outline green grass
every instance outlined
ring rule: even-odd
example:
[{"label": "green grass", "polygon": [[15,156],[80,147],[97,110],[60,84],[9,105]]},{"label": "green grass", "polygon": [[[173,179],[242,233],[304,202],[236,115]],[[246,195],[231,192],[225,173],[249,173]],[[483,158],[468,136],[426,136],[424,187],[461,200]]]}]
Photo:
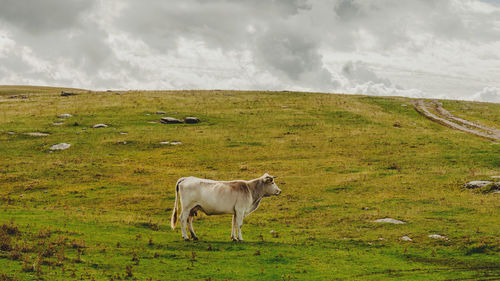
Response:
[{"label": "green grass", "polygon": [[[431,122],[414,111],[410,99],[290,92],[166,91],[97,92],[78,90],[78,96],[60,97],[60,88],[18,87],[0,87],[0,130],[0,226],[0,248],[0,279],[87,280],[148,280],[325,280],[440,280],[473,279],[493,280],[500,278],[500,228],[498,194],[473,192],[460,188],[464,182],[500,175],[500,144],[450,129]],[[265,198],[257,211],[244,220],[243,231],[244,243],[230,242],[231,216],[198,216],[193,224],[201,241],[183,242],[178,226],[174,232],[169,227],[176,179],[190,175],[221,180],[258,178],[266,172],[278,176],[277,183],[283,191],[281,197]],[[490,125],[497,120],[500,104],[443,101],[446,109],[470,108],[460,116]],[[155,111],[165,111],[172,117],[198,116],[202,123],[168,125],[148,122],[160,120]],[[375,224],[373,220],[386,217],[407,221],[402,225]],[[50,153],[48,147],[61,142],[72,143],[70,149]],[[61,113],[72,113],[60,127],[52,125]],[[48,137],[29,137],[26,132],[48,132]],[[29,93],[27,99],[8,99],[9,95]],[[181,146],[161,145],[160,141],[182,141]],[[449,240],[434,240],[428,234],[443,234]],[[110,124],[108,128],[92,129],[96,123]],[[413,242],[399,241],[403,235],[411,236]],[[489,114],[480,114],[486,106]],[[7,232],[17,227],[16,234]]]}]

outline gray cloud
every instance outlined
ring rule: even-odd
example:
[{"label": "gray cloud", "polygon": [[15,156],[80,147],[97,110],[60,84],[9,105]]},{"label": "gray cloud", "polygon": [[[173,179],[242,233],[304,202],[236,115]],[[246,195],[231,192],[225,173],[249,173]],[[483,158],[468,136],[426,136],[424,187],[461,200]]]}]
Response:
[{"label": "gray cloud", "polygon": [[12,25],[12,27],[21,29],[29,33],[36,35],[44,33],[48,33],[61,30],[68,30],[81,25],[80,19],[84,15],[94,6],[94,0],[71,0],[67,1],[55,0],[46,0],[42,1],[30,0],[26,1],[10,0],[0,0],[0,19]]},{"label": "gray cloud", "polygon": [[[478,1],[383,0],[379,1],[345,0],[327,1],[277,0],[273,1],[197,0],[175,1],[94,1],[72,0],[24,1],[0,0],[0,83],[33,83],[54,84],[88,88],[160,88],[206,88],[295,89],[316,91],[360,93],[381,95],[438,96],[495,100],[495,96],[487,93],[479,94],[485,86],[500,88],[500,37],[500,7],[496,4]],[[427,87],[429,77],[445,77],[433,80],[432,87]],[[459,80],[463,87],[458,87],[455,77],[466,77]]]}]

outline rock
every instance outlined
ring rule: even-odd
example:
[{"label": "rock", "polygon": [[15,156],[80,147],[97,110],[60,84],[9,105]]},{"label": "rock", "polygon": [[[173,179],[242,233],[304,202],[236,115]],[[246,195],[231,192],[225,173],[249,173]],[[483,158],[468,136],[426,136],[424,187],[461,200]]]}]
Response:
[{"label": "rock", "polygon": [[403,236],[399,238],[400,240],[405,241],[409,241],[409,242],[413,241],[410,237],[406,236]]},{"label": "rock", "polygon": [[193,124],[201,122],[199,121],[201,120],[196,117],[185,117],[184,122],[185,120],[185,123],[189,124]]},{"label": "rock", "polygon": [[125,135],[129,133],[126,132],[120,132],[121,135]]},{"label": "rock", "polygon": [[470,189],[475,189],[485,187],[487,185],[492,183],[492,181],[471,181],[465,184],[464,183],[464,187]]},{"label": "rock", "polygon": [[398,127],[398,128],[402,127],[401,123],[398,121],[396,121],[393,125],[394,127]]},{"label": "rock", "polygon": [[407,104],[401,104],[402,107],[407,107]]},{"label": "rock", "polygon": [[12,98],[16,98],[19,96],[17,95],[13,95],[9,96],[9,98],[14,99]]},{"label": "rock", "polygon": [[27,133],[26,135],[33,136],[38,136],[36,137],[42,136],[46,136],[50,135],[48,133],[34,132],[29,132],[31,133]]},{"label": "rock", "polygon": [[7,134],[12,135],[16,134],[16,133],[12,131],[8,131]]},{"label": "rock", "polygon": [[491,178],[498,179],[496,178],[500,178],[500,176],[491,176]]},{"label": "rock", "polygon": [[432,234],[427,236],[430,238],[437,239],[448,240],[448,238],[444,236],[437,234]]},{"label": "rock", "polygon": [[150,121],[147,123],[154,124],[156,124],[161,122],[155,121]]},{"label": "rock", "polygon": [[166,114],[166,112],[162,111],[157,111],[156,113],[157,115],[161,115]]},{"label": "rock", "polygon": [[175,141],[170,143],[172,145],[179,145],[183,143],[179,141]]},{"label": "rock", "polygon": [[78,95],[75,93],[71,92],[61,91],[61,96],[69,96]]},{"label": "rock", "polygon": [[73,126],[79,126],[79,123],[78,122],[74,122]]},{"label": "rock", "polygon": [[401,224],[405,224],[406,222],[390,218],[385,218],[381,219],[378,219],[373,222],[380,223],[384,223]]},{"label": "rock", "polygon": [[129,142],[125,141],[117,141],[116,144],[121,145],[119,144],[124,145],[125,145]]},{"label": "rock", "polygon": [[66,114],[62,114],[56,116],[59,118],[67,118],[72,117],[72,115],[67,113]]},{"label": "rock", "polygon": [[94,128],[105,128],[109,126],[105,124],[104,124],[97,124],[92,127]]},{"label": "rock", "polygon": [[160,142],[160,144],[168,144],[171,142],[167,141],[164,141]]},{"label": "rock", "polygon": [[60,144],[52,145],[50,148],[50,150],[64,150],[70,147],[71,145],[72,144],[64,143],[58,143]]},{"label": "rock", "polygon": [[55,126],[59,126],[65,124],[62,122],[54,122],[53,125]]},{"label": "rock", "polygon": [[162,117],[161,119],[161,123],[168,124],[177,124],[182,123],[182,121],[178,119],[171,117]]}]

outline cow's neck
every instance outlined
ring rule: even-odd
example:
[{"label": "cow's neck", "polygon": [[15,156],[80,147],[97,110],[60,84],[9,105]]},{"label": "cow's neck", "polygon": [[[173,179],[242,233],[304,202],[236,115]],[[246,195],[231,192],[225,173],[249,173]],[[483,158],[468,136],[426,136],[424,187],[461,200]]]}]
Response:
[{"label": "cow's neck", "polygon": [[250,192],[251,192],[253,205],[256,204],[258,205],[259,204],[261,199],[263,198],[264,194],[260,180],[261,179],[256,179],[249,181],[248,184]]}]

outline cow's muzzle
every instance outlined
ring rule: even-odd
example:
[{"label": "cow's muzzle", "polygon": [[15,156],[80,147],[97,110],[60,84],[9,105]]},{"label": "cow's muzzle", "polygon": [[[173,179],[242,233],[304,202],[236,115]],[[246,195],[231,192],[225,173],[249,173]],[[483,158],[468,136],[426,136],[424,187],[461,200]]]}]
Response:
[{"label": "cow's muzzle", "polygon": [[277,196],[281,194],[281,190],[279,190],[275,192],[276,197]]}]

